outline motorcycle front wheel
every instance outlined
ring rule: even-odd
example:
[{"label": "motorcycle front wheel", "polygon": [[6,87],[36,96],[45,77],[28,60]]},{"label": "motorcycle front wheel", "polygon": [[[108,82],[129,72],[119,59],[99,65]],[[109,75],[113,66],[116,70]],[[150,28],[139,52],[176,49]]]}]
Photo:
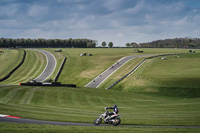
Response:
[{"label": "motorcycle front wheel", "polygon": [[95,119],[94,123],[95,125],[99,125],[102,121],[102,118],[98,118],[96,119]]},{"label": "motorcycle front wheel", "polygon": [[115,118],[113,122],[112,121],[112,125],[116,126],[120,124],[121,120],[120,118]]}]

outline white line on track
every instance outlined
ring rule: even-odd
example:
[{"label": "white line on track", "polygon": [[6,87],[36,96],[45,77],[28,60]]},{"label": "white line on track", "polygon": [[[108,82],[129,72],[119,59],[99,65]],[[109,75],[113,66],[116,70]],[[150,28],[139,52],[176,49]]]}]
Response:
[{"label": "white line on track", "polygon": [[[125,58],[127,57],[122,57],[124,58],[119,59],[117,62],[112,65],[107,69],[100,74],[102,75],[107,71],[111,68],[110,67],[116,64],[118,64],[116,63],[120,61]],[[87,87],[91,82],[92,84],[93,80],[96,80],[99,76],[99,75],[96,77],[90,82],[86,85],[84,86]],[[102,80],[104,81],[100,83],[101,85],[110,75],[111,77],[112,73],[104,80]],[[97,89],[99,85],[96,87]],[[118,70],[118,69],[117,68],[117,70]],[[115,72],[115,71],[114,70],[114,72]]]},{"label": "white line on track", "polygon": [[35,80],[39,78],[44,72],[46,69],[48,65],[48,59],[46,55],[46,54],[43,53],[42,51],[34,49],[35,50],[40,52],[44,54],[42,55],[45,55],[47,61],[47,63],[42,73],[36,78],[35,79]]},{"label": "white line on track", "polygon": [[[133,58],[126,61],[126,62],[114,71],[109,75],[101,82],[99,84],[96,88],[97,88],[107,79],[120,68],[126,64],[128,62],[133,59],[135,58]],[[120,58],[120,60],[121,60],[121,59]],[[115,62],[115,64],[116,64],[116,63]]]},{"label": "white line on track", "polygon": [[18,119],[22,117],[8,115],[0,114],[0,118],[1,117],[11,118]]},{"label": "white line on track", "polygon": [[0,114],[0,117],[5,117],[9,115],[6,115]]},{"label": "white line on track", "polygon": [[44,73],[48,65],[49,60],[48,60],[47,56],[44,52],[44,51],[49,53],[50,54],[51,54],[55,61],[55,66],[54,64],[53,72],[52,70],[48,77],[47,77],[42,81],[44,81],[51,76],[55,69],[57,64],[57,61],[55,57],[52,53],[49,52],[44,50],[41,50],[33,49],[40,52],[44,54],[47,60],[47,63],[45,68],[41,74],[36,78],[34,79],[36,80]]}]

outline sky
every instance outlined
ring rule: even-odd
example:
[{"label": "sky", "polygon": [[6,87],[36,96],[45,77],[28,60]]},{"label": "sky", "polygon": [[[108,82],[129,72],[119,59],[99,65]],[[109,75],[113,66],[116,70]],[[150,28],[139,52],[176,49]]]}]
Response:
[{"label": "sky", "polygon": [[161,39],[174,38],[181,38],[185,37],[198,38],[200,37],[200,0],[0,0],[0,37],[9,38],[28,38],[35,39],[39,38],[52,39],[86,38],[98,41],[98,46],[100,46],[104,40],[106,43],[113,42],[114,46],[125,46],[126,43],[134,42],[139,43],[148,42]]}]

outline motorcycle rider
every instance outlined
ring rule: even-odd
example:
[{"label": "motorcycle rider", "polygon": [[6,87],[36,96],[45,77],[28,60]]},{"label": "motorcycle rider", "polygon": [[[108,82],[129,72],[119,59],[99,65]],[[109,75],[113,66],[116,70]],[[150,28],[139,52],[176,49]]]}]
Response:
[{"label": "motorcycle rider", "polygon": [[113,107],[107,107],[103,108],[106,110],[109,109],[113,109],[113,112],[107,112],[107,113],[106,117],[105,115],[106,121],[111,118],[109,116],[116,114],[118,114],[119,110],[116,104],[114,104]]}]

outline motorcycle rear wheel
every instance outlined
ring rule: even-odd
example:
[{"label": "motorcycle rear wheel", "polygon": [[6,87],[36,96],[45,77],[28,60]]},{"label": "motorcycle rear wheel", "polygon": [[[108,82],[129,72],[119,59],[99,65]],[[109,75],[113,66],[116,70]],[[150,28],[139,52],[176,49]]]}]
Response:
[{"label": "motorcycle rear wheel", "polygon": [[121,120],[120,118],[115,118],[113,122],[112,121],[112,125],[116,126],[120,124]]},{"label": "motorcycle rear wheel", "polygon": [[96,119],[95,119],[94,123],[95,125],[99,125],[102,121],[102,118],[98,118]]}]

